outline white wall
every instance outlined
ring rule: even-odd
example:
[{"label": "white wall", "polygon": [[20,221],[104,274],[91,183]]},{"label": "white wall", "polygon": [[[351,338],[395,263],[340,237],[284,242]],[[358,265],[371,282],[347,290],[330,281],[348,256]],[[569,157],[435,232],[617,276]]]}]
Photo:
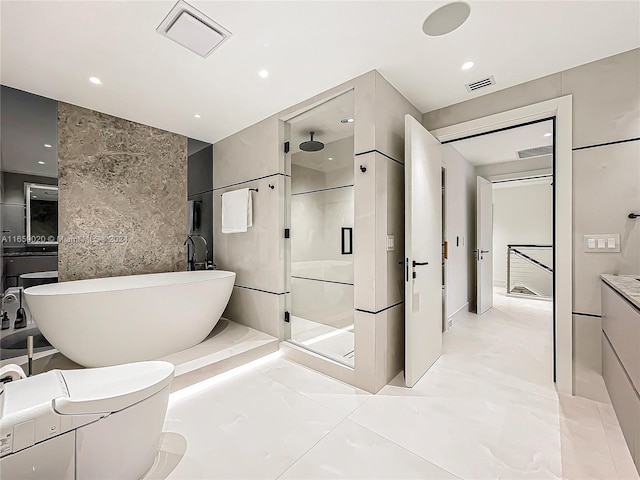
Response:
[{"label": "white wall", "polygon": [[450,317],[469,302],[473,305],[475,269],[473,252],[475,241],[475,175],[474,168],[452,145],[444,145],[443,165],[446,169],[445,183],[445,238],[449,244],[449,258],[446,263],[447,274],[446,285],[446,316]]},{"label": "white wall", "polygon": [[[598,379],[602,362],[600,344],[602,333],[600,314],[600,273],[637,273],[640,269],[640,222],[627,219],[628,212],[640,209],[640,88],[640,49],[636,49],[492,93],[424,114],[423,123],[427,129],[432,130],[566,95],[572,95],[573,111],[573,283],[573,319],[575,394],[602,400],[593,389],[592,378]],[[584,253],[582,245],[583,234],[620,233],[622,240],[621,253]]]},{"label": "white wall", "polygon": [[538,183],[530,184],[517,182],[516,186],[494,184],[493,195],[493,241],[494,285],[506,286],[507,250],[507,244],[538,244],[551,245],[553,232],[552,227],[553,209],[551,181],[542,184]]},{"label": "white wall", "polygon": [[551,155],[543,156],[523,159],[501,163],[485,165],[476,167],[476,174],[491,181],[495,181],[519,178],[526,176],[552,175],[553,171],[553,159]]}]

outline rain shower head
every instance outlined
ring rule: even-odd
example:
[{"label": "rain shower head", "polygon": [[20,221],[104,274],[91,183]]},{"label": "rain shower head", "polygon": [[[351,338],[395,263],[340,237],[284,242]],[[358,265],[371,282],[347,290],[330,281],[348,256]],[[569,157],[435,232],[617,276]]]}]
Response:
[{"label": "rain shower head", "polygon": [[314,152],[322,150],[324,148],[324,144],[321,142],[312,140],[315,132],[310,132],[310,140],[300,143],[299,147],[302,151],[309,152]]}]

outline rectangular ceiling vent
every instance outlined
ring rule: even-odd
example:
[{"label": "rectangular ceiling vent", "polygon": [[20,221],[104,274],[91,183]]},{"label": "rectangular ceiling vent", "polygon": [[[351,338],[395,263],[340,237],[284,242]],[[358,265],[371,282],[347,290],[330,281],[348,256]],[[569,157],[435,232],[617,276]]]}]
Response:
[{"label": "rectangular ceiling vent", "polygon": [[156,30],[159,34],[172,40],[202,57],[207,57],[226,40],[232,35],[229,31],[183,0],[179,0],[169,13],[157,28]]},{"label": "rectangular ceiling vent", "polygon": [[484,79],[464,85],[469,93],[473,92],[482,88],[484,88],[496,84],[495,80],[493,76],[491,76]]},{"label": "rectangular ceiling vent", "polygon": [[551,145],[536,147],[519,151],[517,153],[519,159],[529,158],[538,156],[549,155],[553,153],[553,146]]}]

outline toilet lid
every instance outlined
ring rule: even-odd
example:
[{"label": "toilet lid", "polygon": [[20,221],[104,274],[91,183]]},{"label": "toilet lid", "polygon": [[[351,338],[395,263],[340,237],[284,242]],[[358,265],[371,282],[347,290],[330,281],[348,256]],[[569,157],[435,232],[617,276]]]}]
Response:
[{"label": "toilet lid", "polygon": [[162,361],[149,361],[106,367],[77,370],[69,370],[59,371],[65,382],[68,392],[68,396],[55,398],[53,402],[54,410],[63,415],[77,415],[111,413],[124,409],[149,397],[171,384],[174,374],[174,366],[170,363]]}]

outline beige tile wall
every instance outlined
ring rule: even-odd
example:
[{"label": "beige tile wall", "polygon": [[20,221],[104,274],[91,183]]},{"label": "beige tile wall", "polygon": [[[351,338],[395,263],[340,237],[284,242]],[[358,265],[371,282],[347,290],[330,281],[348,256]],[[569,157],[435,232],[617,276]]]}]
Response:
[{"label": "beige tile wall", "polygon": [[[261,177],[278,174],[286,184],[290,171],[280,144],[285,132],[287,119],[350,89],[354,90],[355,133],[354,198],[354,286],[356,358],[353,376],[342,373],[340,377],[370,391],[376,391],[402,369],[404,342],[402,304],[388,308],[403,301],[402,268],[396,264],[403,258],[404,186],[404,115],[409,114],[420,120],[421,113],[412,105],[377,72],[373,71],[305,101],[219,142],[214,145],[214,187],[217,193],[234,188],[259,186],[261,192],[254,197],[254,210],[263,193],[263,185],[277,178],[276,200],[265,200],[268,205],[255,211],[253,232],[230,238],[221,234],[218,223],[214,233],[216,245],[215,260],[219,267],[239,272],[235,289],[224,317],[284,338],[283,316],[285,307],[291,307],[284,267],[288,254],[288,241],[284,240],[282,232],[288,219],[285,213],[285,189],[276,176],[257,181]],[[296,359],[330,375],[335,374],[336,364],[288,347],[288,352]],[[391,253],[386,251],[386,233],[394,234],[396,247]],[[360,171],[360,164],[366,168],[366,172]],[[220,209],[217,204],[214,217]]]},{"label": "beige tile wall", "polygon": [[[374,131],[369,125],[374,120],[367,118],[367,106],[357,107],[362,101],[373,96],[373,72],[354,80],[285,110],[218,142],[214,146],[214,217],[215,261],[219,268],[237,272],[236,287],[224,316],[230,319],[284,339],[284,310],[292,306],[287,294],[290,290],[290,281],[285,275],[285,262],[289,261],[290,252],[284,238],[285,220],[285,197],[291,188],[290,165],[286,165],[282,142],[284,138],[286,124],[284,120],[325,101],[335,95],[357,87],[356,102],[356,114],[363,116],[355,127],[358,138],[365,136],[364,132]],[[253,194],[254,223],[247,233],[222,235],[220,221],[221,202],[220,194],[226,191],[246,187],[259,188],[259,192]],[[273,190],[269,189],[269,184],[275,186]]]}]

